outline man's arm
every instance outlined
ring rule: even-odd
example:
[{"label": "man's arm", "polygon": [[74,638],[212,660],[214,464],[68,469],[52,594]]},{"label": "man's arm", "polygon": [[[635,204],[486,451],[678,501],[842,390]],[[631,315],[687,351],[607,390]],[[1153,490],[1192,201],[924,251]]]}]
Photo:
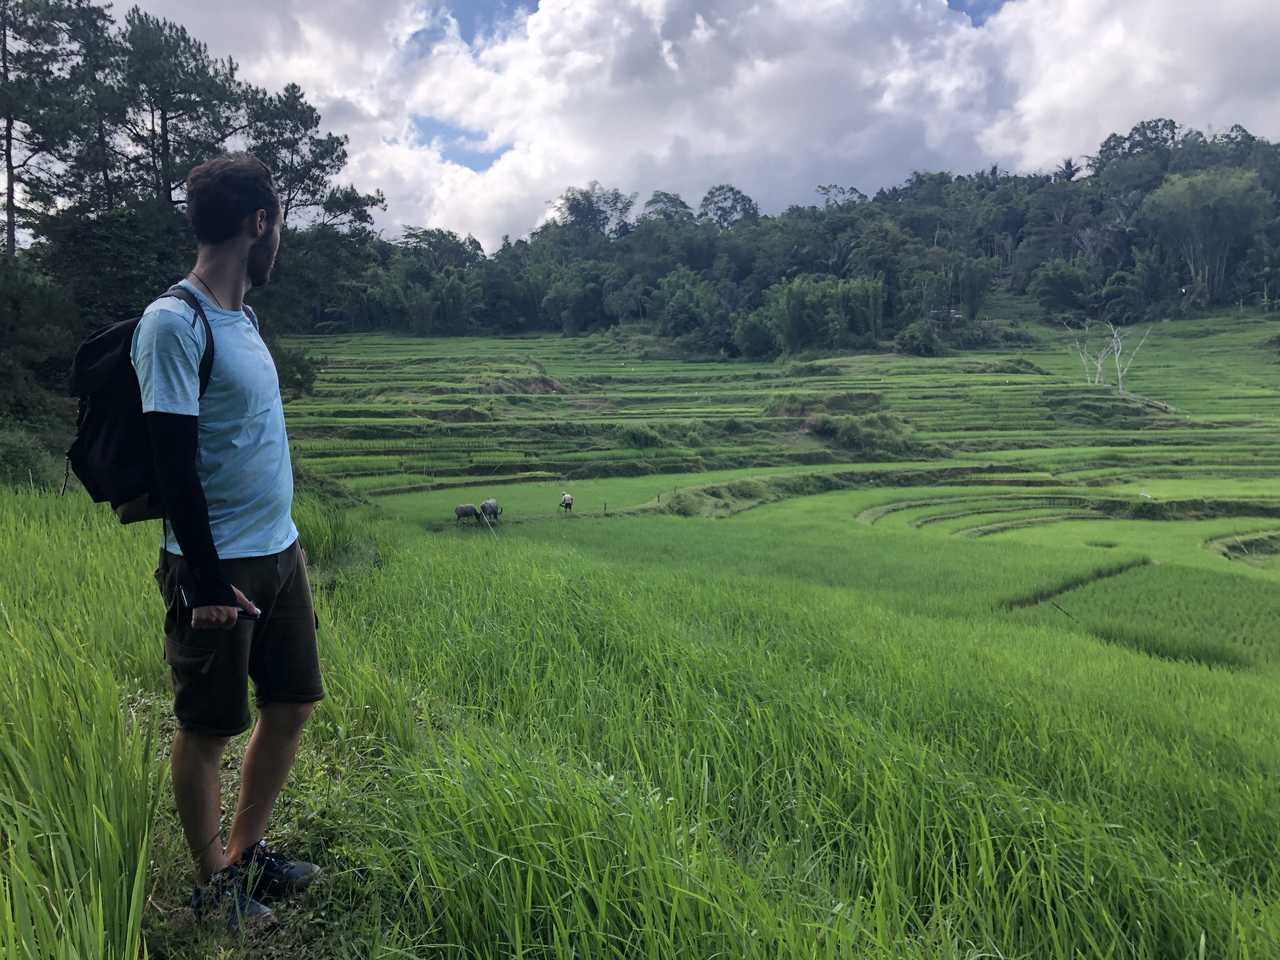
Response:
[{"label": "man's arm", "polygon": [[238,605],[234,590],[222,573],[208,518],[207,502],[196,470],[198,425],[197,417],[150,411],[143,416],[148,427],[153,452],[157,492],[164,507],[166,517],[182,550],[191,578],[189,602],[192,607]]}]

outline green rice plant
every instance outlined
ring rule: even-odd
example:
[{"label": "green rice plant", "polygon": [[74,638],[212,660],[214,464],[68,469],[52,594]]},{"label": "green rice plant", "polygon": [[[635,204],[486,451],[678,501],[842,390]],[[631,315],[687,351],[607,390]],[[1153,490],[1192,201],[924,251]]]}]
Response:
[{"label": "green rice plant", "polygon": [[[295,518],[325,589],[317,591],[327,689],[273,828],[294,851],[324,864],[327,880],[300,903],[282,906],[271,945],[226,941],[186,920],[186,850],[159,776],[168,709],[151,566],[159,531],[119,527],[106,511],[27,489],[0,492],[0,957],[294,956],[896,958],[1270,958],[1280,937],[1280,811],[1276,808],[1275,564],[1229,560],[1214,545],[1274,531],[1276,387],[1253,321],[1221,318],[1168,325],[1130,376],[1135,391],[1172,403],[1173,412],[1076,386],[1072,359],[1053,333],[1027,348],[1026,365],[994,352],[927,360],[876,354],[805,367],[635,358],[609,339],[305,338],[320,367],[316,395],[287,405],[301,480]],[[911,423],[911,442],[951,451],[929,462],[813,463],[866,454],[823,445],[790,417],[760,417],[771,396],[851,413],[882,406],[886,415],[858,422],[859,443]],[[453,529],[452,506],[497,495],[506,509],[501,529]],[[313,476],[373,491],[422,487],[344,511]],[[503,393],[534,370],[562,392]],[[573,518],[556,516],[564,489],[577,497]],[[1129,519],[1123,510],[1150,499],[1150,519]],[[1097,508],[1111,518],[1074,521],[1073,511]]]},{"label": "green rice plant", "polygon": [[[1280,702],[1264,679],[1149,658],[1062,627],[1014,622],[997,601],[1093,561],[1090,551],[1064,562],[1035,549],[941,538],[928,552],[912,549],[923,535],[849,525],[840,538],[800,499],[771,505],[684,536],[692,522],[660,517],[511,526],[500,538],[441,535],[426,545],[406,526],[373,521],[383,557],[378,567],[340,567],[320,600],[329,698],[318,713],[278,827],[330,870],[331,882],[294,922],[285,908],[286,936],[304,937],[317,910],[332,916],[308,956],[374,955],[378,943],[409,955],[518,956],[966,957],[966,952],[1049,958],[1198,956],[1262,956],[1277,928],[1275,857],[1280,818],[1264,785],[1277,756],[1269,732]],[[154,823],[155,766],[144,730],[119,709],[125,677],[158,692],[162,678],[144,654],[156,625],[113,603],[144,570],[147,540],[74,502],[28,494],[0,497],[0,539],[10,554],[35,553],[9,619],[35,636],[0,655],[23,676],[54,660],[97,699],[69,700],[55,668],[56,692],[8,681],[5,706],[36,717],[7,755],[27,770],[58,769],[62,791],[115,791],[104,816],[137,836]],[[69,777],[48,758],[67,748],[33,703],[64,704],[99,759]],[[67,845],[87,889],[120,888],[118,857],[89,857],[94,839],[82,824]],[[81,940],[111,936],[137,955],[137,901],[126,902],[118,935],[91,913],[60,912]],[[169,957],[201,956],[209,940],[152,919],[152,946]],[[9,813],[14,833],[41,837],[52,812],[25,799]],[[34,844],[24,841],[5,877],[6,897],[33,872]],[[82,630],[80,649],[41,640],[39,609],[49,603],[54,638]],[[109,631],[100,630],[74,587],[83,580]],[[130,743],[152,776],[149,794],[128,764]],[[41,932],[26,920],[10,937],[23,950]],[[82,544],[69,562],[34,545]],[[63,867],[49,867],[41,889],[62,886]],[[177,856],[182,841],[169,834],[162,847]],[[170,889],[153,894],[178,913]]]},{"label": "green rice plant", "polygon": [[1280,606],[1274,587],[1255,579],[1244,579],[1225,571],[1215,572],[1173,565],[1147,566],[1126,572],[1123,577],[1095,581],[1058,599],[1056,608],[1043,609],[1027,614],[1042,622],[1072,618],[1099,637],[1159,657],[1232,667],[1265,667],[1280,662],[1280,642],[1271,626],[1280,616]]},{"label": "green rice plant", "polygon": [[293,513],[301,541],[310,562],[326,567],[334,565],[346,559],[354,550],[359,540],[351,514],[317,497],[304,495],[294,499]]},{"label": "green rice plant", "polygon": [[[1265,944],[1266,902],[1274,817],[1259,786],[1273,748],[1253,722],[1220,713],[1238,682],[1177,667],[1136,675],[1133,657],[1057,631],[1034,633],[1007,623],[905,617],[876,609],[868,598],[767,580],[616,564],[487,538],[398,556],[377,581],[347,582],[335,595],[338,624],[357,617],[369,627],[337,664],[334,725],[372,729],[415,757],[392,776],[397,804],[371,794],[361,821],[378,823],[378,860],[360,869],[371,878],[390,872],[414,890],[412,922],[433,942],[498,944],[497,954],[557,955],[571,944],[613,943],[616,955],[700,955],[698,935],[736,955],[807,955],[794,923],[812,931],[846,915],[852,923],[827,932],[831,949],[895,957],[940,934],[1014,956],[1194,956],[1202,935],[1219,955],[1232,955],[1234,942]],[[675,942],[645,918],[670,915],[672,890],[699,890],[716,912],[677,924]],[[648,796],[669,807],[684,845],[649,853],[667,832],[630,798]],[[1278,707],[1274,692],[1246,682],[1238,691],[1268,715]],[[634,555],[645,520],[608,524]],[[738,922],[760,931],[755,942],[732,942]],[[604,789],[614,820],[588,813]],[[361,663],[379,665],[375,696]],[[716,877],[695,886],[671,870]],[[1229,762],[1221,751],[1227,737],[1239,745]],[[1236,902],[1236,884],[1261,899]],[[424,582],[442,602],[421,603]],[[661,879],[648,894],[643,879],[652,870]],[[603,904],[592,891],[618,891]],[[1140,692],[1154,681],[1161,699]]]},{"label": "green rice plant", "polygon": [[[137,712],[138,698],[117,682],[102,642],[120,623],[112,608],[126,598],[109,599],[97,565],[120,560],[122,550],[105,550],[103,518],[87,516],[80,500],[69,512],[51,496],[13,490],[0,495],[0,731],[0,957],[100,958],[132,959],[142,954],[141,922],[148,895],[147,875],[160,776],[154,750],[155,730],[151,717]],[[88,548],[93,573],[82,566]]]}]

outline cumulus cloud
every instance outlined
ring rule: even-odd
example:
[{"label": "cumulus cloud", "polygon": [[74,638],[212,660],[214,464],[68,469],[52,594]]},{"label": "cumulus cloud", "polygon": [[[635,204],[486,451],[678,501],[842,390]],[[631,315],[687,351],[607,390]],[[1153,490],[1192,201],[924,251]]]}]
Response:
[{"label": "cumulus cloud", "polygon": [[491,250],[503,234],[524,235],[545,217],[548,203],[566,187],[597,179],[645,198],[652,189],[677,190],[693,205],[714,182],[733,182],[770,210],[812,200],[814,185],[831,182],[873,190],[923,168],[972,169],[995,162],[1017,169],[1040,168],[1091,151],[1107,134],[1152,116],[1166,116],[1217,130],[1239,121],[1261,135],[1280,136],[1280,62],[1271,56],[1267,40],[1280,34],[1280,5],[1271,0],[1241,0],[1210,6],[1183,0],[1021,0],[956,4],[983,14],[972,18],[939,0],[544,0],[527,8],[492,0],[481,31],[461,29],[446,0],[426,6],[410,0],[227,0],[217,5],[144,0],[143,7],[185,24],[217,53],[235,55],[248,79],[274,88],[295,79],[324,113],[326,125],[351,136],[350,179],[389,196],[384,226],[436,225],[473,233]]},{"label": "cumulus cloud", "polygon": [[1176,0],[1023,0],[1005,7],[975,34],[974,56],[998,66],[1013,96],[985,121],[980,144],[990,154],[1017,167],[1040,167],[1092,149],[1110,132],[1125,132],[1140,119],[1166,116],[1211,132],[1240,123],[1261,136],[1280,137],[1280,59],[1275,56],[1275,38],[1280,35],[1280,4],[1272,0],[1234,0],[1213,4]]}]

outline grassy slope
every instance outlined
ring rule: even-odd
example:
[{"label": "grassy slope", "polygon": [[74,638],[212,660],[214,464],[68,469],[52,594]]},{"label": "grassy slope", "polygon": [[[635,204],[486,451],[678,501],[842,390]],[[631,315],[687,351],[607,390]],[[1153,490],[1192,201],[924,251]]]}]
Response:
[{"label": "grassy slope", "polygon": [[[854,358],[829,378],[729,365],[635,364],[564,341],[429,344],[372,339],[332,347],[355,370],[326,410],[289,410],[304,444],[348,429],[329,420],[361,390],[384,411],[410,400],[432,362],[449,391],[473,375],[478,393],[494,389],[476,358],[527,373],[529,359],[561,378],[615,376],[622,407],[666,423],[761,409],[761,385],[847,392],[874,381],[920,431],[974,448],[957,465],[1000,461],[1041,483],[865,487],[770,503],[717,522],[654,515],[515,523],[500,532],[421,533],[460,492],[402,495],[349,515],[304,502],[299,519],[312,554],[324,564],[319,602],[329,698],[309,732],[275,830],[288,847],[324,863],[329,877],[267,937],[235,943],[191,927],[183,909],[185,853],[163,784],[162,759],[170,725],[155,617],[151,531],[122,530],[80,500],[0,493],[0,714],[12,735],[0,738],[0,955],[135,957],[143,935],[153,956],[784,957],[1265,957],[1280,938],[1279,814],[1273,800],[1277,754],[1273,568],[1224,560],[1201,547],[1203,537],[1279,520],[1246,516],[1171,522],[1105,519],[1026,527],[975,540],[956,535],[978,523],[1052,515],[1038,500],[1011,514],[997,498],[1089,494],[1162,498],[1275,496],[1274,486],[1239,488],[1274,471],[1274,367],[1246,350],[1264,331],[1245,320],[1210,338],[1194,323],[1157,340],[1143,390],[1186,406],[1182,425],[1101,427],[1038,376],[964,372],[970,357],[925,364],[893,357]],[[673,486],[734,482],[692,502],[756,502],[755,469],[714,475],[599,479],[573,488],[591,512],[647,504]],[[511,429],[514,408],[543,406],[544,422],[583,396],[495,401],[498,423],[465,428],[479,441]],[[513,520],[554,512],[556,485],[501,488]],[[1034,360],[1065,385],[1069,357],[1046,350]],[[400,388],[370,381],[370,363],[401,379]],[[1049,605],[1007,606],[1076,585]],[[901,465],[860,465],[878,483]],[[363,457],[360,442],[337,436],[340,454]],[[443,451],[456,475],[466,476],[467,456]],[[775,474],[849,469],[793,464]],[[1159,562],[1102,577],[1146,556]]]},{"label": "grassy slope", "polygon": [[[1091,569],[1091,552],[1056,560],[1031,550],[952,540],[922,552],[918,535],[854,526],[844,548],[833,550],[823,520],[779,505],[715,526],[712,540],[676,536],[674,518],[529,525],[503,539],[436,536],[428,545],[385,527],[381,567],[341,569],[321,604],[330,697],[309,736],[278,835],[329,868],[330,880],[269,941],[316,956],[383,955],[391,947],[449,955],[790,956],[963,956],[974,946],[1018,956],[1194,956],[1203,931],[1212,956],[1258,956],[1278,930],[1275,864],[1280,821],[1266,784],[1280,758],[1270,731],[1280,712],[1273,676],[1158,661],[1067,629],[1017,622],[997,601]],[[38,709],[32,748],[18,750],[3,791],[35,805],[16,816],[28,833],[68,830],[63,875],[90,873],[136,911],[149,893],[148,937],[167,956],[203,956],[212,942],[180,919],[182,844],[165,801],[151,820],[159,745],[147,748],[148,730],[164,736],[163,674],[148,625],[150,538],[121,531],[79,502],[10,494],[1,506],[9,634],[0,663],[31,671],[48,656],[40,622],[56,621],[72,651],[55,656],[69,676],[52,694],[8,683],[7,717]],[[97,864],[87,830],[58,820],[107,790],[123,853]],[[134,887],[153,822],[158,871]],[[36,595],[18,587],[19,558],[35,557]],[[927,604],[893,583],[933,582]],[[607,540],[623,545],[639,563],[605,559]],[[26,872],[34,886],[51,866],[36,852]],[[61,757],[87,776],[69,778],[43,756]],[[126,922],[107,941],[129,956]],[[98,694],[87,706],[69,693],[85,685]],[[121,751],[146,773],[117,768]],[[267,943],[246,943],[242,955],[263,955]]]}]

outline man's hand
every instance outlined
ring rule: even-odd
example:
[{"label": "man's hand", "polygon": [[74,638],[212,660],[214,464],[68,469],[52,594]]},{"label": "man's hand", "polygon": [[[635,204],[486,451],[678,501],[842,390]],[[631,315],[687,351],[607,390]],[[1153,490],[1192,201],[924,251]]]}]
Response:
[{"label": "man's hand", "polygon": [[237,624],[241,610],[247,611],[256,616],[260,615],[260,611],[234,584],[232,588],[237,602],[237,606],[220,606],[216,605],[196,607],[192,612],[192,629],[230,629]]}]

